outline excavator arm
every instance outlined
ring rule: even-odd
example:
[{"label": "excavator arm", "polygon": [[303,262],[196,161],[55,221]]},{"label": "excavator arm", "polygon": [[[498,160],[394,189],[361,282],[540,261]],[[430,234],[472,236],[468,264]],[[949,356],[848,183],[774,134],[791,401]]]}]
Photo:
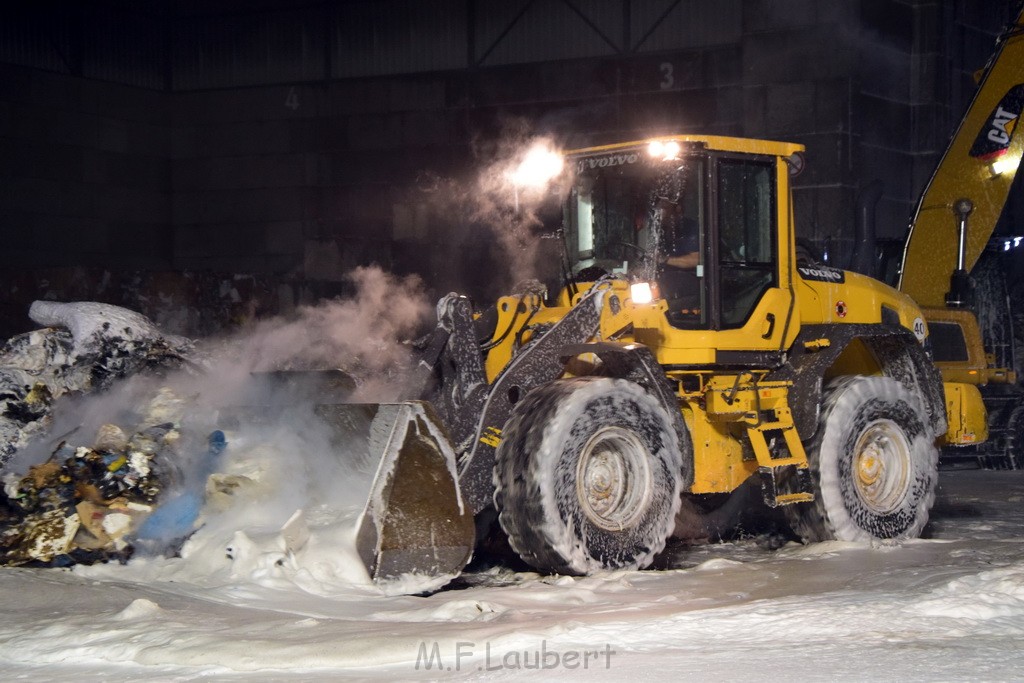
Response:
[{"label": "excavator arm", "polygon": [[[995,51],[985,68],[976,94],[920,199],[905,247],[899,288],[925,307],[946,306],[946,295],[957,272],[965,277],[977,261],[991,236],[1005,204],[1024,151],[1024,137],[1018,125],[1024,106],[1024,13],[1023,9],[1000,38]],[[961,241],[961,223],[966,229]]]}]

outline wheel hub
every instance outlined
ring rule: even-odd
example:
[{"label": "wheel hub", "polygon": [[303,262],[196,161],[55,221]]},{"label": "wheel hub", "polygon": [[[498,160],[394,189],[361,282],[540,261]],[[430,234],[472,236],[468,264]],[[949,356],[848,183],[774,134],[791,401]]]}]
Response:
[{"label": "wheel hub", "polygon": [[582,511],[592,523],[606,530],[619,531],[629,527],[638,520],[649,503],[651,492],[651,477],[648,451],[632,431],[618,427],[604,427],[592,436],[582,450],[577,469],[577,494]]},{"label": "wheel hub", "polygon": [[907,494],[910,484],[911,461],[910,446],[902,430],[892,420],[884,419],[873,422],[862,432],[855,445],[853,460],[853,480],[858,496],[874,512],[880,514],[890,513],[897,509]]}]

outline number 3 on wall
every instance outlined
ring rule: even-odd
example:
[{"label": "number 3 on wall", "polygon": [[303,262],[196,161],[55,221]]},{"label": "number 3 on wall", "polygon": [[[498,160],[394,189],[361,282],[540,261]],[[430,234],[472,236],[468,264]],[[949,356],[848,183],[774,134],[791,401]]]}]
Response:
[{"label": "number 3 on wall", "polygon": [[659,69],[662,75],[662,79],[659,84],[660,90],[666,90],[671,89],[674,85],[674,67],[672,63],[667,62],[663,62],[659,65]]}]

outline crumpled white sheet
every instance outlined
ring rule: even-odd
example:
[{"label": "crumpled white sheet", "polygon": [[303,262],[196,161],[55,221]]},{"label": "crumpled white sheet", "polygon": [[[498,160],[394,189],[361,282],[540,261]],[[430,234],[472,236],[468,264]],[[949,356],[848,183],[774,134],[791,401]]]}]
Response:
[{"label": "crumpled white sheet", "polygon": [[37,300],[32,303],[29,310],[29,318],[44,327],[62,327],[70,331],[74,340],[73,355],[78,356],[93,350],[103,338],[119,337],[127,341],[151,341],[164,340],[172,347],[180,347],[189,344],[187,339],[163,333],[147,318],[140,313],[116,306],[97,302],[57,302]]}]

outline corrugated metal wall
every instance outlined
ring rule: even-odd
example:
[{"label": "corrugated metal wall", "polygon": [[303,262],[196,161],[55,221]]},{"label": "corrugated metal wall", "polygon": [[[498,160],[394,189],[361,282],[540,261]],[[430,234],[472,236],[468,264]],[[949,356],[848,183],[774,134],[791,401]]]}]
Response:
[{"label": "corrugated metal wall", "polygon": [[104,8],[70,4],[35,5],[28,9],[0,9],[0,61],[151,89],[196,90],[404,74],[698,48],[738,41],[742,27],[742,0],[433,0],[364,0],[341,3],[328,2],[298,7],[243,10],[225,14],[145,12],[146,5],[121,5]]},{"label": "corrugated metal wall", "polygon": [[383,2],[346,4],[333,10],[330,16],[331,77],[355,77],[451,70],[465,67],[467,60],[467,0],[436,0],[432,2],[417,0],[388,0]]},{"label": "corrugated metal wall", "polygon": [[262,12],[257,14],[214,17],[193,17],[176,20],[173,27],[173,90],[189,90],[318,80],[324,77],[324,46],[323,13],[314,8],[295,11]]},{"label": "corrugated metal wall", "polygon": [[89,38],[83,42],[83,54],[82,75],[85,77],[154,89],[166,89],[169,80],[167,70],[168,42],[167,22],[159,16],[126,13],[112,10],[88,15],[82,26],[82,31]]},{"label": "corrugated metal wall", "polygon": [[486,66],[590,57],[614,54],[622,50],[623,22],[622,2],[615,0],[598,0],[588,3],[572,3],[561,0],[520,0],[516,2],[497,0],[481,0],[475,4],[474,45],[474,64]]},{"label": "corrugated metal wall", "polygon": [[638,52],[667,51],[734,43],[739,41],[743,29],[742,0],[683,0],[676,2],[661,0],[632,0],[631,4],[631,50]]},{"label": "corrugated metal wall", "polygon": [[87,5],[63,5],[59,2],[16,6],[6,5],[0,12],[0,62],[32,67],[72,75],[153,89],[165,89],[169,83],[166,74],[166,56],[168,52],[166,21],[155,15],[117,9],[92,8]]},{"label": "corrugated metal wall", "polygon": [[20,12],[8,9],[0,13],[0,61],[7,63],[34,67],[56,72],[69,73],[71,69],[67,60],[71,53],[69,21],[56,18],[49,20],[35,12]]}]

